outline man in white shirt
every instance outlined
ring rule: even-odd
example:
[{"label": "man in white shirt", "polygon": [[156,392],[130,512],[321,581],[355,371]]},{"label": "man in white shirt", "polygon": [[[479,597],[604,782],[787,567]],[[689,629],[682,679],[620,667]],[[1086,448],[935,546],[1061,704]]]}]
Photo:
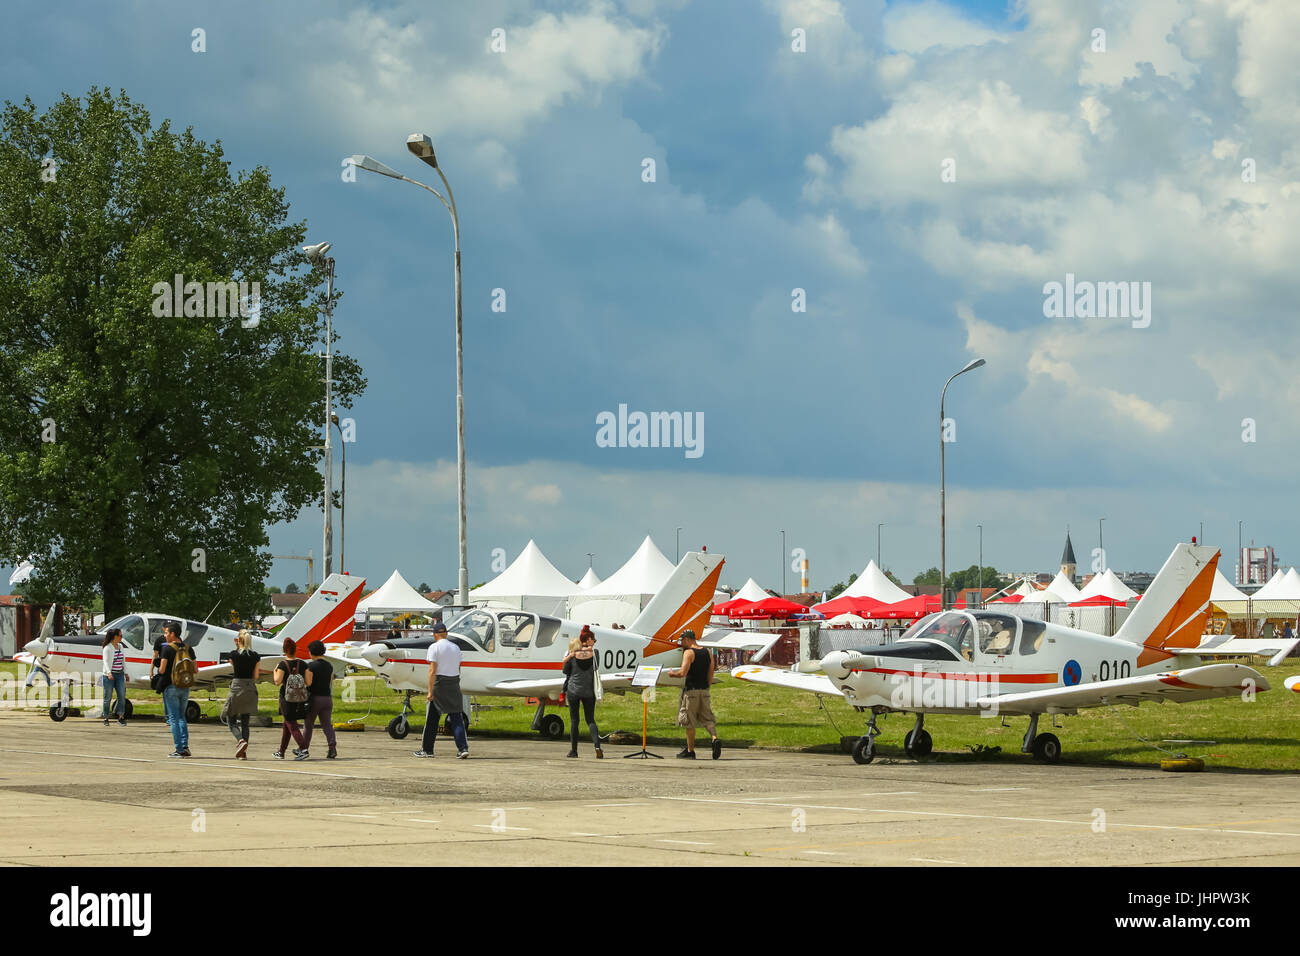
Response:
[{"label": "man in white shirt", "polygon": [[469,756],[466,732],[462,715],[462,696],[460,686],[460,673],[462,654],[460,647],[448,638],[446,626],[440,622],[433,627],[435,639],[428,649],[426,657],[429,663],[426,720],[422,736],[422,748],[413,755],[420,757],[432,757],[441,715],[446,713],[458,750],[458,757],[463,759]]}]

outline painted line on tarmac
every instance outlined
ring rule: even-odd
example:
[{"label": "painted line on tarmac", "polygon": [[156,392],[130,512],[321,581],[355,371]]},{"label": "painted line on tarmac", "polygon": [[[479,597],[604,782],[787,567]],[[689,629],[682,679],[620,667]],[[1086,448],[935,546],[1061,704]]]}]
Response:
[{"label": "painted line on tarmac", "polygon": [[843,854],[833,851],[811,850],[807,850],[806,853],[813,855],[841,855]]},{"label": "painted line on tarmac", "polygon": [[507,830],[524,831],[531,831],[531,828],[527,828],[508,826],[501,824],[473,824],[473,827],[490,829],[496,832]]},{"label": "painted line on tarmac", "polygon": [[649,806],[653,804],[636,802],[637,803],[609,803],[584,805],[585,808],[608,808],[645,806]]},{"label": "painted line on tarmac", "polygon": [[434,820],[419,818],[408,817],[407,819],[411,822],[434,824],[440,823],[440,820]]},{"label": "painted line on tarmac", "polygon": [[329,813],[330,816],[367,819],[378,819],[380,815],[374,814],[335,813]]},{"label": "painted line on tarmac", "polygon": [[675,844],[699,846],[711,846],[715,844],[710,842],[688,841],[684,840],[662,839],[658,839],[656,842]]},{"label": "painted line on tarmac", "polygon": [[14,749],[10,748],[0,748],[0,752],[17,753],[37,755],[46,755],[76,757],[92,759],[112,760],[134,762],[158,762],[150,758],[137,758],[109,756],[98,754],[93,755],[89,754]]},{"label": "painted line on tarmac", "polygon": [[908,862],[917,862],[932,863],[954,865],[970,865],[961,861],[924,858],[911,858]]},{"label": "painted line on tarmac", "polygon": [[[910,809],[892,809],[800,804],[759,803],[751,801],[660,796],[653,799],[663,800],[758,807],[785,807],[794,808],[836,810],[849,812],[893,814],[1020,822],[1047,823],[1072,826],[1092,826],[1092,820],[1064,820],[1049,818],[1037,818]],[[1130,823],[1107,823],[1110,828],[1123,828],[1248,835],[1300,837],[1300,832],[1227,829],[1209,826],[1165,825],[1150,825]]]},{"label": "painted line on tarmac", "polygon": [[1018,787],[994,787],[990,788],[974,788],[969,792],[998,792],[1021,791],[1029,789],[1030,788]]}]

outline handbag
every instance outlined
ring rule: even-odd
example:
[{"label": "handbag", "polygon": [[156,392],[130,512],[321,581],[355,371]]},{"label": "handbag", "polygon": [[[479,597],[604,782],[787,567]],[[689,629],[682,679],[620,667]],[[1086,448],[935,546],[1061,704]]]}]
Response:
[{"label": "handbag", "polygon": [[601,676],[597,659],[593,659],[593,681],[595,693],[595,699],[599,701],[603,700],[604,695]]}]

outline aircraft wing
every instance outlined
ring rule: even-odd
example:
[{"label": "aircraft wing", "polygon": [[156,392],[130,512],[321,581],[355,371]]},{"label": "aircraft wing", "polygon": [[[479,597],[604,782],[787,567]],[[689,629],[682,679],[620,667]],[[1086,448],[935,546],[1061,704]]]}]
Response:
[{"label": "aircraft wing", "polygon": [[1205,657],[1228,656],[1270,656],[1268,666],[1277,666],[1300,645],[1300,635],[1288,641],[1280,638],[1269,639],[1249,638],[1233,638],[1215,645],[1205,645],[1195,648],[1178,650],[1179,654]]},{"label": "aircraft wing", "polygon": [[730,673],[735,678],[749,682],[779,686],[824,695],[844,697],[842,694],[825,674],[806,674],[775,667],[756,665],[743,665],[732,669]]},{"label": "aircraft wing", "polygon": [[715,629],[704,633],[704,639],[698,641],[699,645],[707,648],[737,650],[755,650],[754,660],[761,659],[775,644],[782,636],[781,632],[768,633],[737,631],[726,629]]},{"label": "aircraft wing", "polygon": [[1076,709],[1121,704],[1137,705],[1144,701],[1172,701],[1180,703],[1240,695],[1245,690],[1265,691],[1271,688],[1269,682],[1254,669],[1238,664],[1219,663],[1150,675],[1011,694],[983,696],[976,701],[978,707],[1025,714],[1040,713],[1073,713]]},{"label": "aircraft wing", "polygon": [[[495,694],[559,698],[563,690],[565,677],[558,677],[500,681],[490,686],[485,693],[489,696]],[[620,693],[630,688],[634,672],[628,671],[601,672],[600,676],[603,693]]]}]

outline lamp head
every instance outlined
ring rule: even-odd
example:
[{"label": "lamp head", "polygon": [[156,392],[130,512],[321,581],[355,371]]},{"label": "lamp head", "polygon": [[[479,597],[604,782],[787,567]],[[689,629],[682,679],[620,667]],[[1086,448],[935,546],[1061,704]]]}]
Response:
[{"label": "lamp head", "polygon": [[979,358],[967,364],[962,370],[964,372],[980,367],[986,364],[985,359]]},{"label": "lamp head", "polygon": [[307,254],[308,258],[314,262],[319,262],[323,260],[331,248],[331,244],[327,242],[323,242],[312,245],[307,245],[302,247],[303,251]]},{"label": "lamp head", "polygon": [[406,146],[418,158],[433,168],[437,169],[437,162],[432,140],[427,134],[414,133],[407,137]]}]

